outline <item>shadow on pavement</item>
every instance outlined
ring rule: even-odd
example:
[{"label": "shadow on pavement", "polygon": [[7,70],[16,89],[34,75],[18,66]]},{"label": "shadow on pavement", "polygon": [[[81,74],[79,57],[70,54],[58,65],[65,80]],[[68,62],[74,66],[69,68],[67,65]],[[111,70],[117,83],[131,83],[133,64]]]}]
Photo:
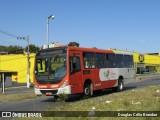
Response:
[{"label": "shadow on pavement", "polygon": [[[94,93],[93,97],[87,98],[88,99],[92,99],[94,97],[98,97],[107,95],[115,93],[111,90],[113,89],[105,89]],[[86,99],[84,98],[79,95],[70,95],[68,100],[65,102],[74,102]],[[136,86],[126,86],[123,91],[125,91],[137,88]]]},{"label": "shadow on pavement", "polygon": [[[94,93],[93,97],[88,98],[87,99],[92,99],[94,97],[98,97],[107,95],[115,93],[111,90],[113,89],[105,89]],[[68,99],[64,102],[74,102],[86,99],[86,98],[84,98],[80,95],[76,94],[77,95],[68,95]],[[42,101],[40,102],[56,102],[56,98],[55,100],[54,96],[45,96],[49,98]],[[137,88],[136,86],[128,86],[124,87],[124,90],[122,91],[125,91]]]}]

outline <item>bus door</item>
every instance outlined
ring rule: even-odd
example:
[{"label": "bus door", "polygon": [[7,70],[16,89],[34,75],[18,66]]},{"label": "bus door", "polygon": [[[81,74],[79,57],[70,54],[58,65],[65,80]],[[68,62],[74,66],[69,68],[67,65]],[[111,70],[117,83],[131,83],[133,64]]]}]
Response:
[{"label": "bus door", "polygon": [[81,68],[82,64],[81,60],[82,58],[82,53],[80,52],[74,51],[70,51],[70,59],[69,57],[70,61],[69,59],[70,65],[70,76],[69,80],[70,78],[70,83],[72,86],[71,93],[73,94],[83,92],[82,77],[82,66]]}]

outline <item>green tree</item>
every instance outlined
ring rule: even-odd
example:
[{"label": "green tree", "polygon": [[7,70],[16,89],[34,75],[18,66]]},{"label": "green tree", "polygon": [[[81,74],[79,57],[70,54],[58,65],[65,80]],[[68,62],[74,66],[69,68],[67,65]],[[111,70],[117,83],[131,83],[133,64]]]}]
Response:
[{"label": "green tree", "polygon": [[9,46],[7,50],[8,53],[11,54],[22,54],[24,50],[21,46]]},{"label": "green tree", "polygon": [[8,52],[7,49],[8,51],[8,47],[6,46],[0,46],[0,51],[3,52]]},{"label": "green tree", "polygon": [[[37,52],[40,48],[39,47],[32,44],[30,44],[29,47],[29,52],[32,53],[36,53],[36,50]],[[28,47],[28,46],[26,46],[25,50],[27,53]]]}]

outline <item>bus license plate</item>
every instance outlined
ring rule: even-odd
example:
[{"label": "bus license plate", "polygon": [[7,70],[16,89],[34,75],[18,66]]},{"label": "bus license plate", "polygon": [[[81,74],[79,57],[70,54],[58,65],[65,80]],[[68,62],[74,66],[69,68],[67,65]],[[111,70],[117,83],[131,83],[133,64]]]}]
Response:
[{"label": "bus license plate", "polygon": [[52,95],[52,92],[46,92],[46,95]]}]

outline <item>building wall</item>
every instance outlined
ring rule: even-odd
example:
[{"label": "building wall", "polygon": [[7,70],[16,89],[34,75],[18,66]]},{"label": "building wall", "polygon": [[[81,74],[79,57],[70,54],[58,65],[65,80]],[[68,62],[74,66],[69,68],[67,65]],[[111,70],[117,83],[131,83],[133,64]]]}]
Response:
[{"label": "building wall", "polygon": [[[147,72],[160,72],[160,56],[158,55],[150,55],[146,54],[134,53],[134,59],[136,64],[136,68],[140,67],[141,66],[150,70]],[[143,59],[141,62],[140,57],[140,56],[144,58]]]},{"label": "building wall", "polygon": [[[0,55],[0,70],[5,71],[14,71],[14,73],[12,75],[12,81],[14,81],[20,83],[26,83],[27,77],[27,55],[19,54],[21,55]],[[35,54],[30,54],[30,79],[32,83],[33,81],[33,74],[34,66]]]}]

